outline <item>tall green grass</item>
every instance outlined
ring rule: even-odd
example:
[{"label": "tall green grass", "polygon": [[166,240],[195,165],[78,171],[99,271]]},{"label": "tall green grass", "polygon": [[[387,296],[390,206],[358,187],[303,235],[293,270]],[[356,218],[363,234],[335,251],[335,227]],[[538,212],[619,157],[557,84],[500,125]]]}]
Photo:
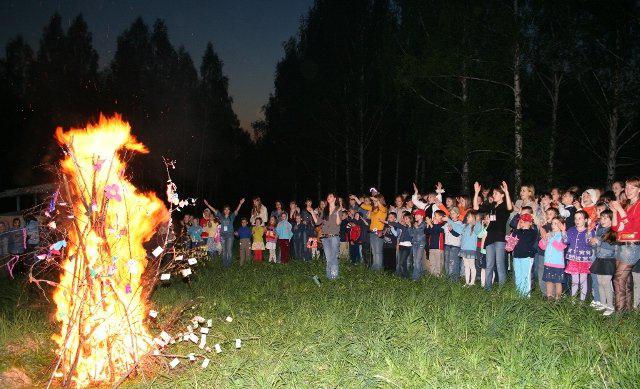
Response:
[{"label": "tall green grass", "polygon": [[[254,264],[240,268],[224,269],[215,263],[199,269],[190,284],[174,281],[171,286],[158,288],[152,302],[160,312],[159,324],[176,305],[198,300],[196,307],[185,314],[185,321],[197,314],[215,320],[207,343],[248,337],[239,351],[224,343],[222,355],[213,353],[208,369],[183,361],[175,370],[160,369],[155,376],[138,377],[128,382],[128,387],[332,387],[635,387],[640,381],[640,325],[638,314],[605,318],[585,305],[568,301],[548,302],[537,296],[527,299],[520,299],[511,285],[488,294],[479,287],[469,288],[427,276],[417,283],[392,276],[342,264],[340,278],[334,282],[325,281],[323,264],[317,262],[282,265]],[[53,330],[45,316],[3,309],[0,318],[0,347],[17,334],[37,330],[33,335],[47,338]],[[0,367],[19,365],[42,380],[36,371],[45,371],[52,353],[43,345],[35,361],[3,356]],[[170,349],[176,353],[184,354],[197,350],[193,345],[179,344]],[[312,280],[313,275],[321,276],[320,288]],[[152,332],[160,332],[160,325],[152,324]],[[224,322],[225,316],[233,316],[233,323]]]}]

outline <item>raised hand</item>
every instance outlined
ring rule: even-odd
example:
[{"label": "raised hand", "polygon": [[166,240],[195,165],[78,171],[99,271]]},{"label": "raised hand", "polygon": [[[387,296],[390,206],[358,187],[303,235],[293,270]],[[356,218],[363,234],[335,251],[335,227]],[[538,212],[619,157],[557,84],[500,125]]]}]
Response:
[{"label": "raised hand", "polygon": [[415,194],[417,195],[419,192],[418,188],[415,182],[413,183],[414,193]]},{"label": "raised hand", "polygon": [[474,184],[474,190],[476,195],[480,193],[481,189],[481,185],[476,181]]},{"label": "raised hand", "polygon": [[502,181],[501,184],[501,188],[503,191],[503,192],[507,193],[508,191],[508,186],[506,182],[504,181]]},{"label": "raised hand", "polygon": [[439,191],[443,189],[443,186],[441,182],[437,182],[436,186],[436,190]]}]

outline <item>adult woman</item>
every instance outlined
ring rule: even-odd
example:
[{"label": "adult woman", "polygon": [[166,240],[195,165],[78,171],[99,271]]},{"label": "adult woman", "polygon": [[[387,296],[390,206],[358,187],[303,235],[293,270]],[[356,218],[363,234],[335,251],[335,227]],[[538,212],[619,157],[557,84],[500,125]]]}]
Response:
[{"label": "adult woman", "polygon": [[619,201],[612,201],[610,205],[613,212],[613,221],[612,230],[616,232],[616,241],[618,246],[616,252],[616,269],[613,281],[614,285],[616,311],[620,312],[631,309],[631,297],[629,281],[631,270],[640,258],[640,206],[638,201],[640,192],[640,177],[633,177],[625,181],[625,192],[627,199],[627,203],[624,208]]},{"label": "adult woman", "polygon": [[478,182],[474,183],[474,200],[473,198],[474,209],[489,214],[489,224],[487,228],[487,235],[485,240],[486,260],[486,278],[485,289],[491,290],[493,279],[493,271],[495,266],[497,268],[499,285],[503,285],[506,281],[505,244],[506,227],[509,215],[513,207],[506,182],[503,181],[499,188],[493,188],[491,195],[491,201],[484,204],[480,210],[479,199],[482,188]]},{"label": "adult woman", "polygon": [[256,218],[260,218],[263,226],[268,220],[269,216],[266,208],[261,202],[261,197],[255,197],[252,202],[253,204],[250,220],[251,225],[255,225]]},{"label": "adult woman", "polygon": [[245,200],[243,197],[239,202],[233,213],[230,210],[230,206],[225,205],[222,212],[220,212],[213,207],[205,200],[205,204],[216,216],[220,220],[221,230],[220,234],[222,239],[222,262],[223,266],[227,267],[231,266],[232,260],[232,254],[234,238],[234,228],[233,224],[238,212]]},{"label": "adult woman", "polygon": [[[384,197],[380,194],[377,194],[370,196],[371,202],[370,204],[363,203],[359,206],[368,213],[370,218],[369,231],[370,244],[373,258],[372,265],[372,270],[379,270],[383,268],[383,248],[384,240],[382,236],[387,216],[387,209]],[[356,202],[360,202],[359,201],[356,197]]]},{"label": "adult woman", "polygon": [[339,247],[340,218],[339,216],[340,212],[335,195],[332,193],[327,194],[326,206],[321,214],[318,215],[314,212],[310,204],[307,206],[307,210],[312,217],[315,223],[322,225],[322,244],[326,260],[326,275],[328,279],[332,280],[338,277],[339,273],[338,253]]}]

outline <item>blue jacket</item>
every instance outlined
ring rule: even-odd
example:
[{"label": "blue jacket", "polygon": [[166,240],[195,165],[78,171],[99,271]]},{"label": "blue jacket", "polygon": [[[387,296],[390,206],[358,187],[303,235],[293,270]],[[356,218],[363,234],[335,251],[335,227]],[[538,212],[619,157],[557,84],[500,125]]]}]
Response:
[{"label": "blue jacket", "polygon": [[468,251],[476,251],[477,247],[477,243],[478,235],[484,231],[484,228],[481,222],[478,222],[473,226],[465,224],[459,221],[451,221],[451,219],[447,219],[447,224],[449,224],[454,231],[460,234],[460,249]]},{"label": "blue jacket", "polygon": [[602,237],[611,229],[599,226],[596,230],[595,237],[599,240],[595,246],[596,258],[606,258],[608,259],[615,258],[616,246],[609,243],[603,241]]},{"label": "blue jacket", "polygon": [[280,221],[277,225],[275,229],[276,234],[278,235],[278,239],[285,239],[290,240],[293,236],[291,224],[286,220],[282,221]]},{"label": "blue jacket", "polygon": [[410,231],[412,238],[411,242],[413,247],[425,247],[427,242],[426,234],[425,230],[426,228],[426,224],[423,220],[418,226],[411,227]]}]

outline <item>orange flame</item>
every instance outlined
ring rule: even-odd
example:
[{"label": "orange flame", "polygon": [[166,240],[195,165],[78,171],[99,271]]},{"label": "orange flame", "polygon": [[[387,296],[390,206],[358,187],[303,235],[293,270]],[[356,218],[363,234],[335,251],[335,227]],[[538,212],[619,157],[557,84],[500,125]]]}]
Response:
[{"label": "orange flame", "polygon": [[60,362],[59,369],[67,383],[72,382],[77,386],[86,386],[93,383],[113,382],[128,372],[151,347],[151,338],[142,322],[147,313],[146,301],[143,301],[141,277],[147,263],[146,254],[143,244],[151,238],[159,224],[169,219],[169,214],[162,201],[152,193],[140,193],[124,175],[126,165],[120,154],[128,150],[147,154],[148,149],[131,134],[131,126],[117,114],[109,119],[101,115],[98,124],[88,124],[86,128],[64,131],[61,127],[56,130],[56,140],[67,149],[67,155],[61,162],[64,179],[63,193],[73,210],[72,222],[67,239],[67,249],[59,284],[53,296],[57,308],[55,318],[62,323],[61,333],[53,337],[59,347]]}]

